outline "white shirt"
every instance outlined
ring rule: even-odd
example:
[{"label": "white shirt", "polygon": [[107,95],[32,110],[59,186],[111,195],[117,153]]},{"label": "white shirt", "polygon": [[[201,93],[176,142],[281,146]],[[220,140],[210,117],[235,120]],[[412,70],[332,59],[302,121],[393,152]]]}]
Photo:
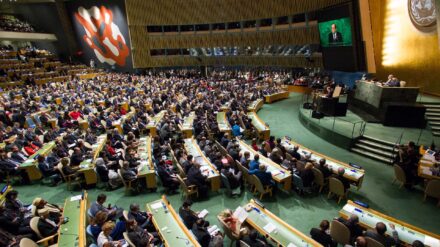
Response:
[{"label": "white shirt", "polygon": [[105,236],[103,231],[102,230],[97,239],[97,243],[98,247],[103,247],[104,244],[108,242],[111,242],[112,240],[111,236]]}]

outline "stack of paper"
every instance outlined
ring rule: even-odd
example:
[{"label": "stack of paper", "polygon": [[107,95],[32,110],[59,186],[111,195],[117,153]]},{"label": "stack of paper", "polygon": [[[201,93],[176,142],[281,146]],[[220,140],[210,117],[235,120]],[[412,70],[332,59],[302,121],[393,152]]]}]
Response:
[{"label": "stack of paper", "polygon": [[210,235],[212,236],[216,235],[216,233],[220,231],[220,230],[217,225],[213,225],[213,226],[208,227],[208,229],[207,229]]}]

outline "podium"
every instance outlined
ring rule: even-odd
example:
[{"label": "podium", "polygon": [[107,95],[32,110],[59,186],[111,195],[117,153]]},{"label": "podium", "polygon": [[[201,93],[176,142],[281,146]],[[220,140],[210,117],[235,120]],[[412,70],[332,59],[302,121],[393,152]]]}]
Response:
[{"label": "podium", "polygon": [[327,116],[345,116],[347,112],[347,108],[348,104],[346,103],[340,103],[339,101],[339,97],[334,98],[334,97],[330,98],[321,96],[316,98],[316,103],[315,101],[316,106],[316,110],[321,113],[322,113]]},{"label": "podium", "polygon": [[[374,82],[362,80],[356,81],[356,89],[353,96],[350,100],[351,104],[358,108],[375,117],[388,126],[411,127],[424,126],[423,122],[424,118],[424,107],[416,104],[416,102],[419,91],[419,87],[390,87],[379,85]],[[413,121],[413,122],[405,124],[401,121],[396,120],[402,120],[402,116],[407,119],[410,115]]]}]

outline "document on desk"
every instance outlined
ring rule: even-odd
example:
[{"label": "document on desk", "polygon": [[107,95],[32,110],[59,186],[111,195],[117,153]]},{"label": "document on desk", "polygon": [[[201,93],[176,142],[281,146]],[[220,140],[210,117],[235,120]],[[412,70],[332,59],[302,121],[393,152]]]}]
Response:
[{"label": "document on desk", "polygon": [[200,218],[205,218],[206,216],[209,212],[208,210],[204,209],[198,214],[199,219]]},{"label": "document on desk", "polygon": [[217,225],[213,225],[213,226],[208,227],[208,229],[207,229],[210,235],[213,236],[218,232],[220,231],[220,230]]},{"label": "document on desk", "polygon": [[240,206],[234,211],[233,217],[234,216],[236,218],[242,223],[245,221],[248,216],[248,214],[244,208]]},{"label": "document on desk", "polygon": [[422,173],[428,175],[432,175],[432,172],[429,167],[421,167]]},{"label": "document on desk", "polygon": [[72,196],[70,199],[70,201],[77,201],[82,199],[82,195],[80,194],[81,195]]},{"label": "document on desk", "polygon": [[270,223],[266,224],[263,228],[268,234],[272,233],[276,228],[276,226],[274,224]]},{"label": "document on desk", "polygon": [[151,208],[154,210],[158,209],[162,207],[162,202],[158,202],[153,204],[152,203]]}]

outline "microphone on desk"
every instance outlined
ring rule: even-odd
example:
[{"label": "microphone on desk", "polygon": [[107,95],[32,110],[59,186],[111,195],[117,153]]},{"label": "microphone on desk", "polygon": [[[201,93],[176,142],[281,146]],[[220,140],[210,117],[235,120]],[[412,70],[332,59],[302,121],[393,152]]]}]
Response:
[{"label": "microphone on desk", "polygon": [[265,206],[262,202],[257,199],[254,199],[255,204],[256,204],[262,208],[263,208],[264,210]]},{"label": "microphone on desk", "polygon": [[176,235],[176,239],[186,240],[185,241],[185,242],[188,246],[189,243],[189,240],[188,239],[177,236]]}]

